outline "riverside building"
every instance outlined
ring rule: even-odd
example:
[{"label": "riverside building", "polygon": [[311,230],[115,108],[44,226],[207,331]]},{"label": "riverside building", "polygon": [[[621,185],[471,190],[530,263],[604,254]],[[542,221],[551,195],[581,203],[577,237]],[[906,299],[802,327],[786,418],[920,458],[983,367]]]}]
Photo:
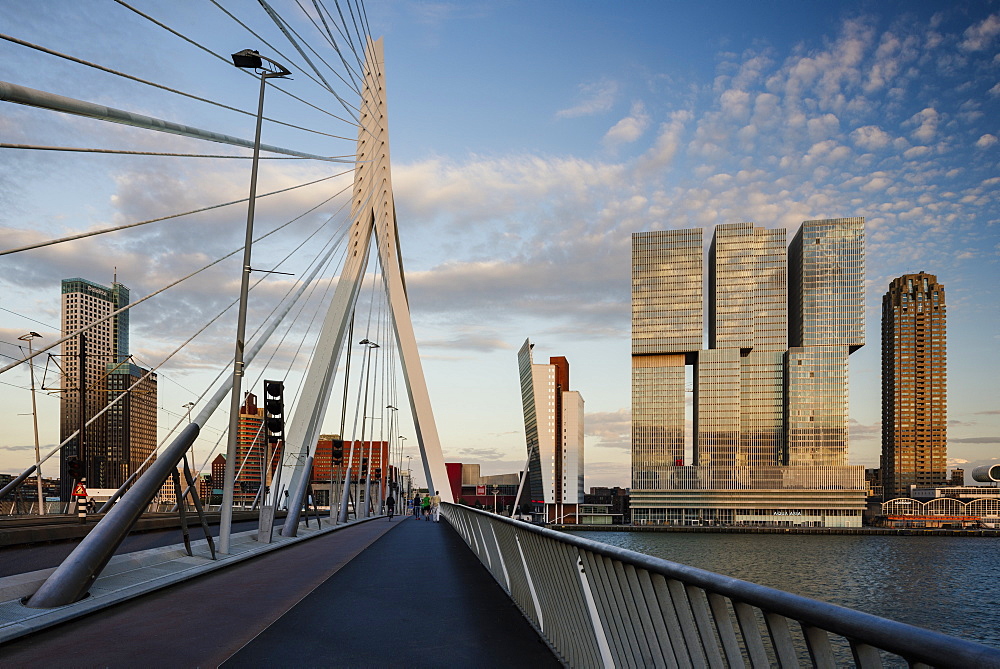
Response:
[{"label": "riverside building", "polygon": [[[703,310],[703,245],[701,229],[658,231],[633,234],[632,355],[633,443],[631,504],[634,523],[860,526],[865,500],[864,468],[847,465],[847,357],[864,343],[864,241],[863,218],[805,221],[787,249],[785,229],[770,230],[747,223],[717,225],[707,255],[707,316]],[[691,430],[687,430],[685,392],[692,393]],[[708,347],[704,349],[702,332],[707,332]]]},{"label": "riverside building", "polygon": [[[63,336],[86,330],[64,342],[61,349],[62,381],[60,416],[60,440],[65,441],[75,432],[80,431],[62,450],[60,461],[61,499],[68,502],[73,482],[67,470],[67,458],[82,455],[84,475],[90,488],[118,488],[154,452],[156,445],[157,376],[130,362],[128,311],[111,315],[129,303],[129,289],[116,281],[109,288],[81,278],[72,278],[61,281],[61,323]],[[96,415],[117,399],[116,403],[101,415]],[[96,417],[90,425],[84,425]]]},{"label": "riverside building", "polygon": [[935,275],[919,272],[894,279],[883,297],[882,316],[882,444],[881,465],[886,499],[909,497],[911,486],[939,486],[947,483],[947,422],[946,315],[945,290]]},{"label": "riverside building", "polygon": [[534,516],[548,523],[578,523],[578,505],[584,501],[584,401],[579,392],[570,390],[569,379],[569,364],[565,357],[551,357],[548,364],[534,364],[532,356],[533,345],[527,338],[518,353],[518,358],[528,459],[526,479]]}]

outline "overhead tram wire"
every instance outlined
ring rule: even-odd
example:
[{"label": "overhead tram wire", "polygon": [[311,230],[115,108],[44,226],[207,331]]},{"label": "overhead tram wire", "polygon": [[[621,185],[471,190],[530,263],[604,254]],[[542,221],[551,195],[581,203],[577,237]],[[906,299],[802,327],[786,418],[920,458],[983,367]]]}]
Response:
[{"label": "overhead tram wire", "polygon": [[[249,197],[237,200],[208,206],[197,209],[129,224],[85,232],[60,238],[35,243],[0,251],[0,256],[8,255],[85,238],[137,227],[153,223],[172,219],[242,203],[247,202]],[[257,195],[257,199],[278,194],[326,181],[346,174],[354,170],[347,170],[333,175],[287,188]],[[347,188],[340,190],[337,195],[344,192]]]},{"label": "overhead tram wire", "polygon": [[[140,299],[102,317],[89,325],[61,338],[53,343],[39,350],[15,363],[0,368],[0,375],[20,364],[27,361],[84,332],[148,300],[190,278],[231,257],[242,250],[242,246],[238,248],[195,271]],[[309,210],[253,240],[253,243],[258,243],[276,233],[291,224],[343,193],[347,188],[340,191]]]},{"label": "overhead tram wire", "polygon": [[[113,0],[117,3],[192,45],[225,63],[228,67],[232,68],[231,59],[220,55],[145,13],[130,5],[123,0]],[[319,106],[315,105],[284,89],[275,83],[271,83],[270,87],[295,100],[348,125],[355,126],[354,122],[340,117]],[[241,70],[247,76],[256,78],[252,72]]]},{"label": "overhead tram wire", "polygon": [[[211,105],[248,116],[256,118],[256,112],[247,111],[160,84],[57,51],[0,32],[0,38],[13,43],[111,74]],[[296,125],[265,116],[264,120],[288,127],[337,139],[353,141],[349,138],[340,136]]]},{"label": "overhead tram wire", "polygon": [[[252,156],[246,156],[215,154],[197,154],[162,152],[125,150],[37,145],[0,143],[0,148],[11,149],[49,151],[129,155],[171,157],[205,158],[216,159],[252,159]],[[259,156],[259,160],[313,160],[310,158],[295,156]],[[341,156],[330,156],[330,158],[352,158],[351,154]]]}]

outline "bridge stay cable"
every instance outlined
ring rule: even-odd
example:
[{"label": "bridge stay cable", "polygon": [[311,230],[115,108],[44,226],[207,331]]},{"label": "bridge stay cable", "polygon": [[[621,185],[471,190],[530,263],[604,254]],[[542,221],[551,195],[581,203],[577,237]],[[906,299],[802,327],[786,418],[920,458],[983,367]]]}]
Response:
[{"label": "bridge stay cable", "polygon": [[[129,4],[123,0],[113,0],[117,3],[202,51],[225,63],[228,68],[232,67],[230,58],[221,55],[179,32]],[[349,125],[357,125],[351,121],[345,119],[282,88],[278,85],[272,83],[271,87],[285,95],[319,112],[336,119]],[[246,71],[243,75],[257,78],[253,73]],[[281,52],[275,48],[275,52]]]},{"label": "bridge stay cable", "polygon": [[[283,529],[297,527],[302,500],[309,478],[302,454],[307,455],[309,464],[332,388],[332,378],[344,346],[344,337],[362,284],[363,270],[369,249],[375,250],[384,279],[386,314],[390,314],[427,482],[442,489],[443,497],[450,500],[440,443],[418,354],[402,277],[388,159],[388,143],[381,63],[384,59],[382,41],[367,39],[364,102],[380,113],[365,115],[365,128],[359,128],[351,217],[343,266],[290,422],[279,477],[286,473],[290,485],[289,514]],[[82,598],[162,484],[194,442],[204,424],[231,391],[224,383],[191,421],[65,560],[28,601],[30,607],[45,608],[69,603]],[[246,352],[256,355],[265,344],[262,336]],[[277,319],[267,328],[273,333]],[[293,307],[286,305],[282,318]]]},{"label": "bridge stay cable", "polygon": [[[311,362],[302,386],[302,396],[289,424],[282,479],[289,482],[288,514],[282,534],[296,532],[308,472],[304,465],[314,454],[321,424],[331,397],[333,371],[343,351],[345,336],[361,285],[362,271],[368,247],[374,244],[387,283],[389,308],[398,345],[418,442],[428,483],[442,491],[442,498],[451,499],[441,448],[409,314],[408,302],[403,285],[388,157],[388,136],[384,96],[375,93],[385,89],[384,77],[376,63],[384,63],[383,41],[368,39],[364,94],[371,106],[380,112],[364,117],[367,133],[359,130],[358,157],[370,159],[359,163],[355,173],[355,202],[360,204],[352,212],[351,247]],[[359,206],[373,189],[379,196],[371,198],[371,206]],[[377,137],[373,147],[368,136]]]},{"label": "bridge stay cable", "polygon": [[[281,300],[275,305],[270,313],[251,335],[250,339],[256,339],[259,335],[265,341],[269,340],[273,330],[267,331],[266,326],[272,319],[276,319],[275,328],[282,321],[287,310],[280,316],[276,316],[284,303],[291,305],[302,303],[302,307],[299,312],[305,307],[305,301],[301,299],[304,292],[314,286],[314,280],[318,273],[326,267],[336,250],[341,247],[346,235],[346,227],[327,244],[326,252],[321,251],[311,263],[312,268],[307,267],[307,273],[298,286],[292,285]],[[105,508],[109,508],[125,491],[138,474],[177,429],[181,421],[178,421],[145,462],[132,473],[117,492],[105,504]],[[276,266],[280,267],[295,253],[304,247],[306,243],[328,224],[332,216],[289,252]],[[225,365],[219,371],[213,380],[207,384],[206,389],[198,396],[196,404],[201,402],[210,390],[230,370]],[[215,321],[239,302],[235,298],[217,314],[206,326]],[[214,454],[219,442],[210,451],[198,471],[203,471]],[[261,277],[255,281],[251,289],[256,288],[266,277]],[[232,359],[227,363],[231,367]]]},{"label": "bridge stay cable", "polygon": [[[0,39],[79,64],[178,95],[251,117],[256,118],[256,112],[245,110],[167,86],[64,53],[0,32]],[[284,126],[323,136],[350,141],[348,138],[293,124],[269,117],[263,116],[264,120]]]},{"label": "bridge stay cable", "polygon": [[[84,428],[89,426],[126,396],[128,392],[135,389],[150,376],[178,353],[185,348],[198,336],[226,313],[236,302],[234,301],[224,308],[206,323],[179,346],[166,356],[155,366],[151,366],[141,378],[136,381],[125,391],[116,397],[97,413],[84,423]],[[36,463],[30,466],[8,484],[0,490],[0,499],[2,499],[8,494],[22,484],[26,478],[32,474],[39,466],[61,450],[61,449],[79,435],[79,430],[75,430],[43,458]],[[143,472],[143,467],[148,464],[157,451],[163,444],[163,441],[139,467],[130,475],[116,495],[104,505],[108,506],[113,503],[113,499],[116,499],[139,473]],[[91,324],[77,331],[52,345],[53,347],[64,341],[89,330],[104,322],[105,318]],[[167,287],[136,302],[127,305],[106,318],[109,318],[128,309],[165,290],[172,286]],[[318,228],[317,231],[308,236],[301,244],[290,252],[278,265],[279,266],[289,258],[291,254],[303,247],[306,242],[320,230]],[[204,270],[229,256],[224,257],[211,263],[182,279],[179,281],[182,281]],[[265,237],[290,224],[307,214],[303,214],[284,224],[277,229],[263,236]],[[336,194],[328,198],[309,211],[313,211],[338,195]],[[341,242],[346,234],[346,227],[340,236],[339,241],[335,243],[330,252]],[[310,281],[315,275],[322,263],[320,263],[310,276]],[[265,277],[261,277],[254,285],[258,285]],[[241,249],[237,249],[230,254],[230,256],[236,253]]]}]

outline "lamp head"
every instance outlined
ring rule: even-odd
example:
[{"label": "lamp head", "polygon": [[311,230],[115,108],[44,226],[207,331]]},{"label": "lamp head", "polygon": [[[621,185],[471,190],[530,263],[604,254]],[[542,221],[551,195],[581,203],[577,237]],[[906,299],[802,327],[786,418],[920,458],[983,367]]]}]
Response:
[{"label": "lamp head", "polygon": [[235,66],[240,68],[253,69],[260,69],[263,63],[259,53],[257,51],[249,49],[245,49],[236,53],[231,56]]}]

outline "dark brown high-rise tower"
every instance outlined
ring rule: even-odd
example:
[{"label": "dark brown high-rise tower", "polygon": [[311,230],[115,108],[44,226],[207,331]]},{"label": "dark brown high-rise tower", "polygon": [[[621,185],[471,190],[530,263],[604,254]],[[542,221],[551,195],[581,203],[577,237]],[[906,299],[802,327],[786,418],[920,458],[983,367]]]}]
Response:
[{"label": "dark brown high-rise tower", "polygon": [[922,272],[903,276],[892,281],[883,299],[882,318],[882,446],[881,465],[886,499],[909,496],[909,485],[942,485],[946,483],[947,410],[946,369],[946,321],[945,290],[934,275]]}]

